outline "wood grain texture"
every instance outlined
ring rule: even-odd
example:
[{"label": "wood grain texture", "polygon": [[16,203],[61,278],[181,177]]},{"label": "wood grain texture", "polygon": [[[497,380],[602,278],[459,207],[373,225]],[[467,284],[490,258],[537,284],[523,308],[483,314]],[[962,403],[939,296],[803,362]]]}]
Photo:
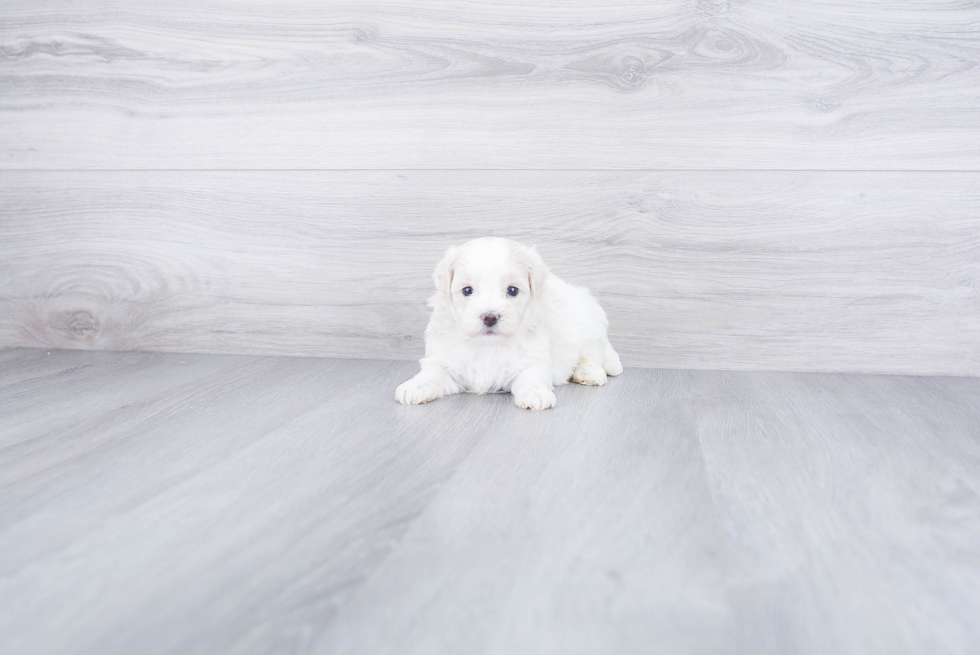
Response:
[{"label": "wood grain texture", "polygon": [[[98,357],[105,374],[73,397],[80,410],[93,417],[66,426],[59,410],[45,426],[20,422],[61,399],[63,382],[57,374],[45,376],[52,388],[46,392],[17,385],[0,390],[0,404],[19,411],[3,419],[6,428],[32,428],[31,438],[0,447],[0,604],[0,651],[14,653],[119,652],[296,652],[313,636],[390,549],[458,461],[494,423],[502,404],[469,405],[471,428],[464,432],[430,414],[392,411],[390,380],[411,375],[412,363],[334,362],[306,358],[258,359],[178,355],[165,356],[129,353],[72,353],[70,360]],[[154,372],[165,378],[187,377],[186,383],[168,388],[151,381],[130,381],[129,396],[142,388],[144,396],[119,398],[115,370],[129,367]]]},{"label": "wood grain texture", "polygon": [[[515,409],[508,395],[450,397],[422,407],[402,407],[392,400],[395,386],[416,370],[412,363],[173,354],[0,351],[0,422],[22,438],[0,444],[0,647],[3,653],[597,653],[973,653],[980,638],[980,379],[630,369],[603,388],[562,387],[556,409],[536,414]],[[33,418],[69,395],[80,419],[66,423],[64,407],[39,423]]]},{"label": "wood grain texture", "polygon": [[400,544],[317,643],[317,653],[801,653],[973,653],[980,644],[980,540],[980,380],[864,377],[806,374],[630,371],[604,395],[573,387],[559,401],[576,422],[567,425],[549,417],[482,441],[412,526]]},{"label": "wood grain texture", "polygon": [[415,2],[290,2],[287,10],[276,0],[70,1],[5,0],[0,21],[0,167],[17,168],[207,169],[379,168],[820,169],[980,169],[980,8],[975,2],[923,0],[897,2],[676,0],[655,3],[564,0],[531,3],[484,1],[444,5]]},{"label": "wood grain texture", "polygon": [[447,246],[478,235],[499,234],[537,245],[556,274],[595,290],[610,318],[612,339],[628,366],[845,371],[980,375],[980,173],[629,172],[4,172],[0,178],[0,345],[97,349],[186,351],[411,359],[421,356],[431,269]]}]

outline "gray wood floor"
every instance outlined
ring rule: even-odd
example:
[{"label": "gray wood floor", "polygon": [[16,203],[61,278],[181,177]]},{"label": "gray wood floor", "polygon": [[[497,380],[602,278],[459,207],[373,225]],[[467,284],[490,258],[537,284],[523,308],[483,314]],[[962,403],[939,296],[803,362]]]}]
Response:
[{"label": "gray wood floor", "polygon": [[416,369],[406,362],[76,351],[0,350],[0,653],[59,653],[976,653],[980,643],[980,379],[629,369],[605,388],[561,387],[557,409],[539,414],[516,410],[507,396],[456,396],[420,408],[394,403],[393,388]]}]

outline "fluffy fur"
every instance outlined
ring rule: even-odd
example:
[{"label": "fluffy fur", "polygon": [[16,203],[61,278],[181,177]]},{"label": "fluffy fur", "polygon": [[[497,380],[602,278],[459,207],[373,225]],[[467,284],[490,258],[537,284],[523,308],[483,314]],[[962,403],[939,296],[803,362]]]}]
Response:
[{"label": "fluffy fur", "polygon": [[403,404],[422,404],[446,395],[464,392],[484,393],[511,392],[518,407],[536,410],[551,408],[557,403],[552,387],[570,382],[587,385],[605,385],[608,376],[619,375],[623,369],[618,355],[607,339],[608,322],[603,310],[586,288],[573,286],[551,274],[536,251],[511,240],[487,237],[450,248],[432,275],[437,291],[428,302],[433,311],[425,333],[426,349],[419,374],[397,387],[396,399]]}]

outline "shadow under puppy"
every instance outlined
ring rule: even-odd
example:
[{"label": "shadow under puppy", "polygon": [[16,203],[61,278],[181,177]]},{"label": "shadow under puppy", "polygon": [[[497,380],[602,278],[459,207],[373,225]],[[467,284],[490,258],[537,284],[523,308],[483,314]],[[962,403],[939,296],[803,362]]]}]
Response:
[{"label": "shadow under puppy", "polygon": [[554,407],[557,401],[552,386],[573,382],[586,385],[602,385],[623,371],[619,356],[607,340],[608,321],[602,308],[586,288],[570,285],[550,273],[536,250],[507,239],[486,236],[449,249],[433,273],[437,291],[428,302],[433,311],[425,333],[426,349],[419,374],[397,387],[396,399],[403,404],[427,403],[445,395],[466,392],[482,393],[511,392],[518,407],[537,410]]}]

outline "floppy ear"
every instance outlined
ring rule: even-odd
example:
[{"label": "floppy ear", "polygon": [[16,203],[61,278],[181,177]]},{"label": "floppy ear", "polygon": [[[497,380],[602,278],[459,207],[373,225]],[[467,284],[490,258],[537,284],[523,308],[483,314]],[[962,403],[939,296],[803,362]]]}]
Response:
[{"label": "floppy ear", "polygon": [[549,270],[538,253],[535,247],[526,248],[526,258],[529,284],[532,298],[538,295],[549,275]]},{"label": "floppy ear", "polygon": [[433,279],[437,290],[444,294],[445,296],[449,296],[456,262],[458,247],[454,246],[448,249],[443,258],[437,265],[433,273]]}]

